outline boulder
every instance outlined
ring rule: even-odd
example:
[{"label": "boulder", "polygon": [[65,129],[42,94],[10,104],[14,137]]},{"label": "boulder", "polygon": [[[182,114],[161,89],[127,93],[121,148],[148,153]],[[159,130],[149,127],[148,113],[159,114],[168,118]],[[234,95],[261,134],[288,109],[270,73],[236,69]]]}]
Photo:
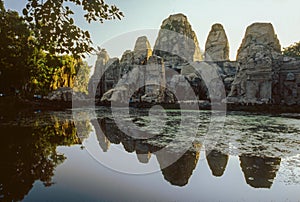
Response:
[{"label": "boulder", "polygon": [[228,61],[229,59],[229,43],[227,37],[227,36],[223,27],[221,24],[214,24],[212,27],[207,39],[205,47],[205,61]]}]

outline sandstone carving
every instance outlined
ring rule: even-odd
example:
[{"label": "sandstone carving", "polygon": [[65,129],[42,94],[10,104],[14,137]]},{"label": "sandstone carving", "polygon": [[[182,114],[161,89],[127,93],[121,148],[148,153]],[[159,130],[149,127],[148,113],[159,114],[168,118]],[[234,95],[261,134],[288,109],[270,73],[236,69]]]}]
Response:
[{"label": "sandstone carving", "polygon": [[198,61],[202,60],[202,58],[198,42],[196,35],[191,26],[186,16],[182,14],[178,14],[174,15],[171,15],[163,21],[154,47],[153,54],[162,57],[168,67],[177,68],[175,67],[184,63],[194,61]]},{"label": "sandstone carving", "polygon": [[272,101],[272,89],[273,81],[272,77],[274,72],[278,70],[281,64],[282,59],[281,52],[281,47],[278,38],[271,23],[255,23],[247,28],[245,35],[237,55],[237,62],[239,62],[240,66],[234,81],[232,87],[228,100],[235,102],[258,103],[262,102],[267,103]]},{"label": "sandstone carving", "polygon": [[[280,44],[271,23],[254,23],[247,28],[245,35],[238,51],[236,61],[229,61],[229,43],[222,24],[213,24],[205,46],[205,61],[201,61],[202,59],[196,35],[186,17],[182,14],[176,14],[169,17],[163,21],[152,52],[150,44],[146,36],[142,36],[137,39],[133,51],[129,50],[125,51],[120,60],[116,58],[110,59],[105,49],[99,51],[94,74],[90,80],[89,90],[91,97],[95,97],[97,102],[104,102],[117,101],[126,103],[131,102],[148,102],[155,103],[164,102],[171,103],[193,99],[193,94],[200,100],[219,100],[224,97],[226,93],[228,103],[255,104],[300,104],[300,61],[294,58],[283,57]],[[209,74],[217,69],[217,74],[212,78],[202,78],[204,73]]]},{"label": "sandstone carving", "polygon": [[214,24],[212,27],[207,39],[205,47],[205,61],[228,61],[229,59],[229,43],[227,37],[227,36],[223,27],[221,24]]},{"label": "sandstone carving", "polygon": [[150,102],[160,102],[164,99],[164,95],[163,90],[165,86],[165,73],[164,66],[163,62],[161,58],[157,56],[151,56],[147,62],[147,65],[136,66],[122,77],[119,80],[114,88],[109,90],[105,93],[101,99],[102,102],[109,101],[124,103],[128,103],[131,100]]},{"label": "sandstone carving", "polygon": [[104,87],[104,82],[105,78],[102,78],[106,68],[106,66],[110,58],[106,50],[105,49],[101,49],[97,54],[97,58],[94,70],[94,72],[89,82],[89,96],[92,97],[101,97],[105,91],[106,90]]},{"label": "sandstone carving", "polygon": [[151,46],[146,36],[141,36],[143,37],[139,37],[136,42],[133,53],[134,53],[134,63],[140,65],[145,64],[149,58],[152,55],[152,51]]}]

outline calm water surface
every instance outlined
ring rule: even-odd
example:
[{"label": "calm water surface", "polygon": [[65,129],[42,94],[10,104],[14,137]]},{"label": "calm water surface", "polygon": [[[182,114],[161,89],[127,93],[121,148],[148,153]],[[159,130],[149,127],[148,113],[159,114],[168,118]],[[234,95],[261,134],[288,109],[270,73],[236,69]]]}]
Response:
[{"label": "calm water surface", "polygon": [[[207,135],[210,128],[211,114],[208,110],[197,113],[190,111],[184,113],[192,121],[186,124],[180,129],[182,111],[174,110],[163,111],[159,109],[152,111],[132,109],[128,115],[120,109],[117,115],[118,119],[123,120],[123,126],[115,122],[116,118],[107,108],[100,108],[95,111],[90,109],[82,109],[54,112],[42,112],[11,114],[2,114],[0,121],[1,138],[0,155],[0,200],[7,201],[17,200],[32,201],[300,201],[300,120],[298,114],[263,115],[240,112],[231,112],[227,114],[223,128]],[[172,148],[162,155],[157,153],[172,143]],[[168,158],[176,156],[173,164],[166,164]],[[138,129],[126,128],[127,122],[135,125]],[[195,136],[182,131],[192,131],[196,130]],[[178,155],[187,144],[188,148]],[[221,120],[212,120],[216,123]]]}]

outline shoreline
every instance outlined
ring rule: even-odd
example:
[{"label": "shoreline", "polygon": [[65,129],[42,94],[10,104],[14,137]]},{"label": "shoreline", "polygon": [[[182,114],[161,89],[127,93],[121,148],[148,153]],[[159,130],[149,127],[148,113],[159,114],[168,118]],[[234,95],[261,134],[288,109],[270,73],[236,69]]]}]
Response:
[{"label": "shoreline", "polygon": [[[24,99],[16,97],[2,97],[0,100],[0,107],[1,111],[5,111],[10,110],[16,111],[29,109],[30,110],[41,110],[50,111],[65,110],[75,108],[80,108],[92,106],[92,107],[96,106],[111,107],[111,103],[109,102],[95,103],[95,105],[91,105],[91,101],[89,100],[76,101],[75,104],[70,101],[61,101],[39,100],[34,100]],[[300,113],[300,105],[291,105],[269,104],[252,104],[230,103],[221,103],[213,106],[215,110],[237,111],[254,112],[269,114],[292,113]],[[160,106],[165,109],[181,109],[181,107],[184,109],[194,109],[198,106],[199,110],[212,110],[211,103],[207,101],[200,101],[202,102],[172,103],[155,103],[141,102],[129,103],[130,108],[136,108],[145,109],[150,108],[154,106]],[[114,107],[123,107],[128,105],[124,104],[119,104],[121,105],[114,104]]]}]

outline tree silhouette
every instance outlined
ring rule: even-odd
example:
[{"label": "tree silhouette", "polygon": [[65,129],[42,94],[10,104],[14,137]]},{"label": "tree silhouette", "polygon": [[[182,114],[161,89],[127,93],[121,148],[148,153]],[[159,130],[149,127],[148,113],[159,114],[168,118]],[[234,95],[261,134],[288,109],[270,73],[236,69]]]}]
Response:
[{"label": "tree silhouette", "polygon": [[82,29],[75,25],[75,20],[71,17],[74,13],[70,7],[81,7],[85,13],[84,16],[85,20],[89,23],[94,21],[102,23],[106,20],[119,19],[123,18],[123,13],[114,5],[110,5],[104,2],[104,0],[29,0],[28,2],[23,10],[23,14],[26,21],[31,24],[32,28],[35,32],[35,36],[37,40],[37,46],[44,50],[48,50],[51,54],[58,53],[64,53],[71,54],[78,57],[80,56],[84,57],[84,53],[89,53],[93,50],[91,38],[89,32]]}]

